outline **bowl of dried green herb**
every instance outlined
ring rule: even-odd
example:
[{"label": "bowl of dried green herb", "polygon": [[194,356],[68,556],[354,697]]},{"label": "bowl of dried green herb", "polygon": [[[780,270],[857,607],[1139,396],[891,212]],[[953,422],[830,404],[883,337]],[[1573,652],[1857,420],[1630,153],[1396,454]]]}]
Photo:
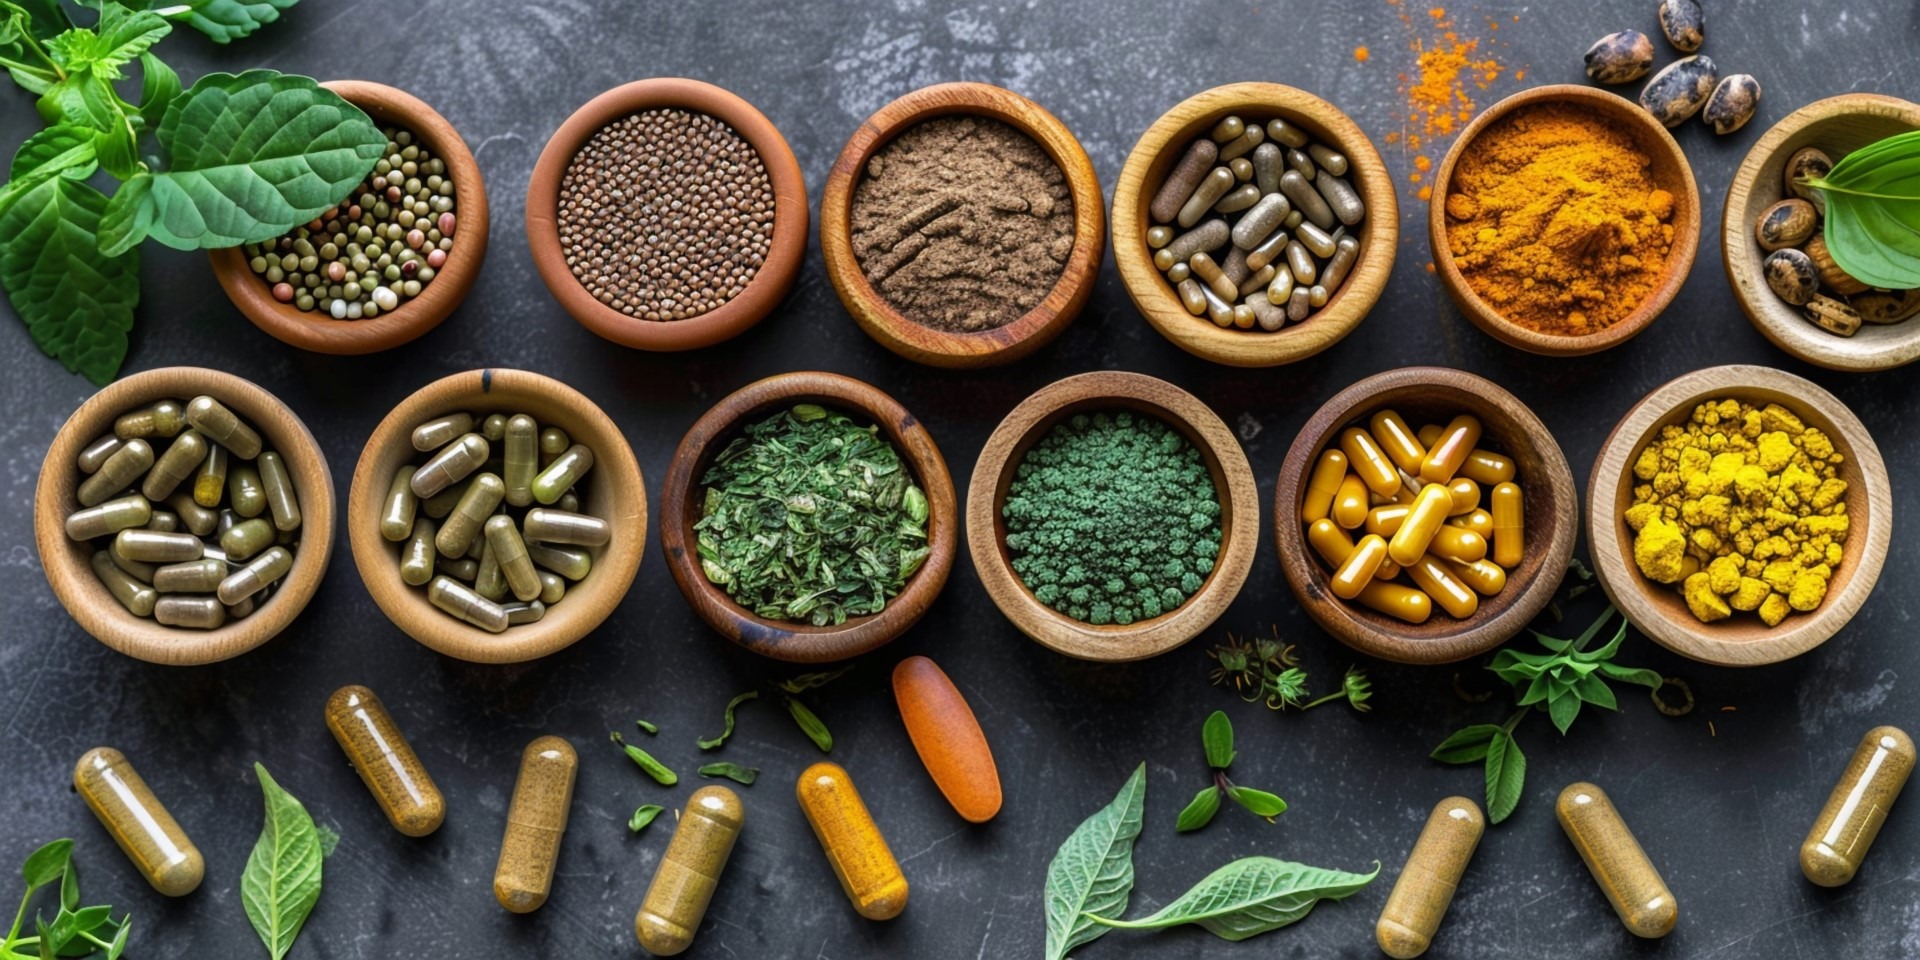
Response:
[{"label": "bowl of dried green herb", "polygon": [[670,571],[691,606],[712,628],[755,653],[792,662],[829,662],[868,652],[897,637],[919,619],[946,583],[958,539],[957,499],[942,455],[925,427],[893,398],[863,382],[828,372],[795,372],[760,380],[724,398],[696,422],[681,442],[667,473],[661,501],[661,539]]}]

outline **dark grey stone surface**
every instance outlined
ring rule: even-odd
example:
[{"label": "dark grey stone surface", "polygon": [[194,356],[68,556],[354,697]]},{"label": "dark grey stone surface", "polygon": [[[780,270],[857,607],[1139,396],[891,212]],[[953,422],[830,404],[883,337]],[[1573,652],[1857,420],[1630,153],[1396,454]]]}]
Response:
[{"label": "dark grey stone surface", "polygon": [[[1402,76],[1433,29],[1417,4],[1049,3],[1045,4],[553,2],[309,0],[264,33],[225,49],[179,34],[161,47],[186,77],[256,66],[389,82],[422,95],[465,133],[487,175],[495,218],[488,272],[452,321],[409,347],[359,360],[306,355],[265,337],[229,307],[201,257],[147,248],[142,316],[127,370],[191,363],[234,371],[273,390],[303,416],[328,453],[342,500],[362,441],[386,409],[432,378],[483,365],[524,367],[572,382],[616,418],[655,483],[682,432],[714,400],[756,378],[791,369],[831,369],[875,382],[927,422],[962,487],[985,435],[1022,396],[1061,376],[1101,367],[1146,371],[1194,390],[1239,431],[1266,495],[1294,432],[1322,400],[1363,375],[1410,363],[1457,365],[1507,384],[1554,428],[1581,483],[1605,433],[1635,399],[1672,376],[1713,363],[1765,363],[1808,375],[1849,402],[1874,433],[1896,478],[1896,542],[1877,593],[1835,641],[1791,663],[1740,672],[1681,661],[1636,634],[1620,658],[1690,679],[1701,707],[1676,721],[1630,690],[1618,715],[1586,715],[1563,741],[1541,717],[1520,728],[1532,771],[1518,814],[1487,834],[1432,957],[1920,956],[1920,815],[1897,809],[1859,879],[1837,892],[1812,888],[1797,873],[1794,850],[1856,739],[1876,722],[1915,728],[1912,582],[1916,387],[1910,372],[1857,376],[1813,371],[1769,346],[1738,312],[1720,269],[1718,215],[1729,174],[1759,132],[1801,103],[1849,90],[1920,96],[1912,68],[1920,17],[1911,3],[1714,4],[1707,49],[1725,69],[1758,74],[1767,96],[1748,131],[1716,140],[1697,121],[1681,129],[1709,215],[1691,282],[1648,334],[1601,357],[1541,360],[1502,348],[1462,320],[1426,271],[1425,210],[1404,180],[1414,154],[1382,147],[1402,186],[1402,245],[1388,294],[1353,337],[1312,361],[1276,371],[1228,371],[1177,353],[1137,316],[1109,264],[1083,317],[1054,345],[1010,369],[955,374],[907,365],[862,336],[829,290],[814,244],[790,303],[737,342],[689,356],[653,356],[607,345],[567,319],[539,284],[522,240],[522,193],[540,145],[571,110],[610,85],[653,75],[691,75],[730,87],[765,111],[792,141],[814,195],[845,138],[869,112],[915,86],[957,78],[998,82],[1037,99],[1080,136],[1109,190],[1137,134],[1176,101],[1219,82],[1268,78],[1319,91],[1379,139],[1406,126]],[[192,670],[149,666],[106,650],[72,624],[47,589],[30,538],[33,481],[49,438],[91,388],[36,352],[17,323],[0,323],[0,499],[0,689],[7,691],[0,761],[7,785],[0,867],[54,836],[75,836],[89,896],[133,910],[136,957],[258,957],[237,885],[261,818],[250,762],[261,760],[343,839],[295,958],[636,956],[631,921],[672,825],[632,838],[623,823],[637,804],[685,799],[644,779],[603,738],[642,715],[662,724],[655,752],[689,776],[728,696],[793,671],[733,648],[692,617],[651,544],[636,585],[608,624],[567,652],[514,668],[452,662],[409,641],[372,606],[339,535],[329,578],[294,629],[238,661]],[[928,618],[814,700],[913,884],[912,906],[893,923],[867,923],[849,910],[788,786],[817,754],[773,703],[749,704],[725,758],[763,768],[763,781],[743,791],[750,821],[691,957],[1036,957],[1043,949],[1042,876],[1055,846],[1145,759],[1151,781],[1133,911],[1156,909],[1225,860],[1259,853],[1355,870],[1386,863],[1375,886],[1286,930],[1235,946],[1196,930],[1115,934],[1078,952],[1089,957],[1374,956],[1372,922],[1431,803],[1450,793],[1481,795],[1480,770],[1432,764],[1425,753],[1456,726],[1505,717],[1501,705],[1462,703],[1446,669],[1405,669],[1359,659],[1309,625],[1283,584],[1269,539],[1240,598],[1207,638],[1146,664],[1097,668],[1050,654],[1015,631],[988,602],[965,556]],[[967,827],[943,804],[902,733],[886,677],[908,653],[932,654],[965,690],[998,751],[1007,807],[992,825]],[[146,888],[66,785],[77,755],[102,742],[125,749],[207,854],[208,879],[193,896],[169,903]],[[554,899],[535,916],[508,916],[488,885],[520,748],[543,732],[568,736],[585,756]],[[1637,943],[1620,927],[1551,817],[1554,793],[1577,778],[1607,786],[1678,896],[1683,918],[1664,944]],[[390,830],[321,724],[324,697],[349,681],[381,692],[450,798],[449,823],[433,838],[409,841]],[[1513,69],[1471,95],[1479,106],[1533,83],[1576,81],[1589,39],[1626,26],[1655,32],[1652,0],[1579,4],[1484,3],[1457,11],[1460,30]],[[1325,685],[1355,661],[1373,671],[1377,709],[1274,716],[1205,685],[1207,643],[1275,623]],[[1238,779],[1282,793],[1294,806],[1272,826],[1232,810],[1199,835],[1175,836],[1174,815],[1205,778],[1196,732],[1216,706],[1239,723]],[[29,97],[0,93],[0,140],[11,148],[35,126]]]}]

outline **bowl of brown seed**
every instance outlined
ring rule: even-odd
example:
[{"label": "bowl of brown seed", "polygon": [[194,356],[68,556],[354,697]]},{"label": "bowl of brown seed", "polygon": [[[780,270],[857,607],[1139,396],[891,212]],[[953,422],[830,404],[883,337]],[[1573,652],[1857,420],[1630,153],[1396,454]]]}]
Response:
[{"label": "bowl of brown seed", "polygon": [[551,294],[576,321],[606,339],[642,350],[677,351],[706,347],[737,336],[763,319],[791,290],[806,247],[809,217],[804,180],[792,151],[775,126],[751,104],[724,89],[688,78],[652,78],[610,89],[579,108],[550,137],[533,170],[526,201],[526,235],[538,269]]}]

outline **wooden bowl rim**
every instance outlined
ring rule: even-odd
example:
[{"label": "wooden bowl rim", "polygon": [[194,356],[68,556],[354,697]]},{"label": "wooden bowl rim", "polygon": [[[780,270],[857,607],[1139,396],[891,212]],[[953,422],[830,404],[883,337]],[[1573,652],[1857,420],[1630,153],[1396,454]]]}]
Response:
[{"label": "wooden bowl rim", "polygon": [[[1612,92],[1574,84],[1554,84],[1531,88],[1503,98],[1474,118],[1454,141],[1433,176],[1428,213],[1430,254],[1437,274],[1457,308],[1480,329],[1509,346],[1538,355],[1566,357],[1588,355],[1623,343],[1647,329],[1672,301],[1686,281],[1696,257],[1703,214],[1696,179],[1684,151],[1669,131],[1638,105]],[[1474,291],[1455,264],[1446,235],[1445,199],[1454,171],[1469,144],[1492,124],[1519,109],[1549,103],[1563,103],[1588,108],[1630,131],[1641,148],[1651,155],[1656,154],[1674,167],[1673,182],[1659,184],[1676,197],[1675,242],[1659,285],[1627,317],[1599,332],[1583,336],[1559,336],[1537,332],[1505,318]]]},{"label": "wooden bowl rim", "polygon": [[[1105,207],[1097,174],[1082,144],[1058,118],[1030,99],[1003,87],[977,82],[948,82],[915,89],[882,107],[863,122],[849,138],[830,171],[821,196],[820,239],[826,272],[844,306],[867,335],[904,358],[936,366],[976,366],[1010,361],[1025,356],[1052,340],[1073,321],[1091,294],[1105,249]],[[1065,177],[1074,205],[1074,247],[1057,281],[1040,303],[1016,320],[988,330],[957,334],[920,324],[902,314],[867,280],[852,249],[850,223],[855,184],[873,155],[905,131],[925,121],[951,115],[982,116],[1008,123],[1040,145]]]},{"label": "wooden bowl rim", "polygon": [[[1358,326],[1377,302],[1390,278],[1400,232],[1397,187],[1371,139],[1345,112],[1315,94],[1280,83],[1238,82],[1209,88],[1182,101],[1160,116],[1137,140],[1116,183],[1111,216],[1114,257],[1126,290],[1140,312],[1163,336],[1191,354],[1225,365],[1248,367],[1274,366],[1304,360],[1338,343]],[[1271,333],[1224,329],[1188,313],[1153,262],[1145,242],[1146,208],[1151,200],[1146,177],[1158,158],[1176,141],[1183,145],[1227,114],[1245,112],[1289,120],[1349,158],[1349,179],[1367,207],[1359,257],[1340,290],[1308,320]]]},{"label": "wooden bowl rim", "polygon": [[[967,517],[969,550],[976,571],[996,606],[1021,632],[1054,651],[1077,659],[1107,662],[1138,661],[1176,649],[1209,627],[1238,595],[1251,569],[1259,538],[1259,497],[1251,468],[1236,436],[1209,406],[1178,386],[1148,375],[1123,371],[1094,371],[1062,378],[1034,392],[1007,414],[984,445],[969,483]],[[1174,611],[1128,625],[1095,626],[1077,621],[1042,604],[1010,568],[1001,517],[1003,479],[1018,466],[1019,458],[1055,424],[1075,411],[1142,406],[1187,438],[1209,462],[1223,510],[1223,541],[1213,571],[1198,590]]]},{"label": "wooden bowl rim", "polygon": [[[305,609],[326,574],[333,538],[333,484],[324,454],[305,424],[285,403],[254,383],[223,371],[176,365],[124,376],[84,401],[60,427],[43,460],[35,494],[35,539],[40,561],[52,591],[80,627],[107,646],[136,659],[169,666],[202,665],[244,654],[280,633]],[[132,615],[108,593],[91,571],[92,545],[72,542],[65,534],[65,511],[78,484],[77,454],[84,445],[110,432],[117,416],[165,397],[185,402],[202,394],[215,397],[260,433],[267,448],[282,453],[302,511],[302,535],[292,568],[269,599],[252,614],[209,631],[175,628]]]},{"label": "wooden bowl rim", "polygon": [[[691,426],[674,453],[662,488],[660,538],[670,572],[689,604],[713,629],[750,651],[778,660],[805,663],[831,662],[863,654],[891,642],[918,621],[946,585],[959,537],[957,499],[943,455],[922,422],[888,394],[856,378],[820,371],[797,371],[767,377],[744,386],[716,403]],[[802,402],[817,402],[878,426],[906,463],[929,500],[928,535],[929,557],[878,614],[850,618],[840,625],[817,626],[758,618],[709,581],[701,569],[692,525],[700,515],[691,502],[700,477],[713,456],[750,421]]]},{"label": "wooden bowl rim", "polygon": [[455,243],[445,265],[419,295],[392,311],[370,320],[335,320],[316,311],[308,314],[274,299],[269,285],[251,271],[241,246],[208,251],[216,279],[234,305],[257,327],[282,342],[305,350],[332,355],[360,355],[387,350],[416,339],[441,324],[464,300],[478,276],[487,252],[490,216],[483,175],[468,146],[455,128],[429,105],[399,88],[367,81],[341,80],[321,84],[381,122],[402,125],[424,141],[448,166],[457,186]]},{"label": "wooden bowl rim", "polygon": [[1778,348],[1806,362],[1828,369],[1851,372],[1872,372],[1896,368],[1920,359],[1920,324],[1907,322],[1887,327],[1867,325],[1854,338],[1835,337],[1806,320],[1797,309],[1778,300],[1766,284],[1761,265],[1765,255],[1758,246],[1744,212],[1753,208],[1752,202],[1736,210],[1735,193],[1752,193],[1765,183],[1761,196],[1779,198],[1776,184],[1763,182],[1761,174],[1773,167],[1772,161],[1785,143],[1816,125],[1857,115],[1872,115],[1920,128],[1920,103],[1882,94],[1848,93],[1809,103],[1787,115],[1758,138],[1728,183],[1723,212],[1722,239],[1723,268],[1738,301],[1751,324]]},{"label": "wooden bowl rim", "polygon": [[[1640,631],[1675,653],[1706,663],[1727,666],[1749,666],[1783,661],[1817,647],[1838,632],[1864,604],[1877,582],[1891,540],[1892,500],[1886,465],[1869,431],[1845,403],[1809,380],[1778,369],[1756,365],[1724,365],[1685,373],[1654,389],[1627,411],[1604,441],[1589,480],[1588,533],[1601,586],[1609,598]],[[1848,514],[1857,521],[1864,514],[1865,530],[1850,529],[1841,568],[1835,571],[1834,585],[1815,612],[1794,614],[1773,629],[1744,614],[1708,625],[1649,598],[1656,588],[1641,576],[1631,557],[1631,540],[1619,507],[1631,494],[1630,473],[1633,461],[1652,433],[1708,398],[1751,398],[1757,390],[1793,397],[1792,410],[1812,427],[1816,419],[1829,422],[1834,429],[1821,428],[1861,473],[1862,489],[1847,491]],[[1756,639],[1733,639],[1726,635],[1735,631],[1758,634]],[[1726,387],[1719,380],[1737,378],[1742,386]],[[1871,503],[1876,496],[1885,502],[1884,509]]]},{"label": "wooden bowl rim", "polygon": [[[542,374],[507,368],[481,368],[445,376],[420,388],[398,403],[372,430],[356,464],[350,487],[346,517],[353,559],[364,586],[385,615],[408,636],[441,654],[475,663],[502,664],[532,660],[564,649],[594,630],[614,611],[632,584],[648,541],[645,480],[622,431],[594,402],[570,386]],[[612,541],[597,554],[586,579],[568,584],[567,595],[538,622],[513,627],[495,635],[449,616],[428,602],[425,588],[407,586],[398,575],[397,544],[385,540],[378,531],[379,516],[393,475],[376,467],[386,449],[402,449],[401,463],[418,463],[424,458],[411,446],[410,433],[421,422],[453,412],[505,412],[516,397],[539,397],[567,411],[567,418],[541,421],[565,429],[571,438],[594,449],[595,464],[586,482],[607,485],[590,496],[633,510],[632,517],[606,516],[615,529]]]},{"label": "wooden bowl rim", "polygon": [[[1363,653],[1397,662],[1429,665],[1456,662],[1494,650],[1525,628],[1551,601],[1565,575],[1579,531],[1579,500],[1570,467],[1552,433],[1524,402],[1493,382],[1462,370],[1436,366],[1414,366],[1385,371],[1353,383],[1322,405],[1300,430],[1286,456],[1275,489],[1272,515],[1282,571],[1304,610],[1326,631]],[[1528,517],[1552,517],[1550,535],[1543,541],[1534,522],[1527,531],[1527,555],[1541,558],[1529,581],[1513,582],[1495,596],[1481,598],[1479,611],[1467,621],[1455,620],[1439,609],[1425,625],[1410,625],[1332,596],[1329,575],[1306,543],[1300,513],[1307,473],[1338,431],[1385,406],[1384,393],[1409,389],[1442,390],[1491,429],[1490,409],[1518,423],[1520,437],[1501,435],[1496,446],[1514,456],[1521,440],[1541,461],[1546,475],[1522,477]],[[1430,636],[1435,624],[1457,624],[1453,632]],[[1562,503],[1570,516],[1552,509]]]},{"label": "wooden bowl rim", "polygon": [[[767,117],[746,100],[718,86],[689,78],[658,77],[630,82],[605,91],[577,109],[549,138],[531,174],[526,197],[525,232],[538,272],[551,294],[576,321],[604,338],[632,348],[653,351],[683,351],[709,346],[736,337],[764,319],[790,292],[806,250],[809,216],[805,183],[798,162],[784,137]],[[740,294],[712,311],[680,321],[651,321],[635,318],[600,303],[583,288],[567,266],[558,238],[557,220],[560,185],[570,161],[592,136],[608,124],[640,111],[675,108],[703,113],[727,124],[755,150],[768,174],[775,197],[775,230],[764,262]]]}]

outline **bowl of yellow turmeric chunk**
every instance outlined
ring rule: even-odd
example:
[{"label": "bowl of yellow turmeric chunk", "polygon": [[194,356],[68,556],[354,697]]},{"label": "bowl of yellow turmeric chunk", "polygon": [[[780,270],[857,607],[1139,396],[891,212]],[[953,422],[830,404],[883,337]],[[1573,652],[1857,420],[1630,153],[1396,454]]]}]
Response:
[{"label": "bowl of yellow turmeric chunk", "polygon": [[1641,631],[1675,652],[1705,662],[1737,666],[1778,662],[1809,650],[1836,634],[1864,604],[1878,578],[1892,534],[1891,497],[1886,466],[1865,427],[1844,403],[1809,380],[1764,366],[1721,366],[1689,373],[1654,390],[1628,412],[1605,443],[1589,484],[1589,536],[1605,593]]}]

